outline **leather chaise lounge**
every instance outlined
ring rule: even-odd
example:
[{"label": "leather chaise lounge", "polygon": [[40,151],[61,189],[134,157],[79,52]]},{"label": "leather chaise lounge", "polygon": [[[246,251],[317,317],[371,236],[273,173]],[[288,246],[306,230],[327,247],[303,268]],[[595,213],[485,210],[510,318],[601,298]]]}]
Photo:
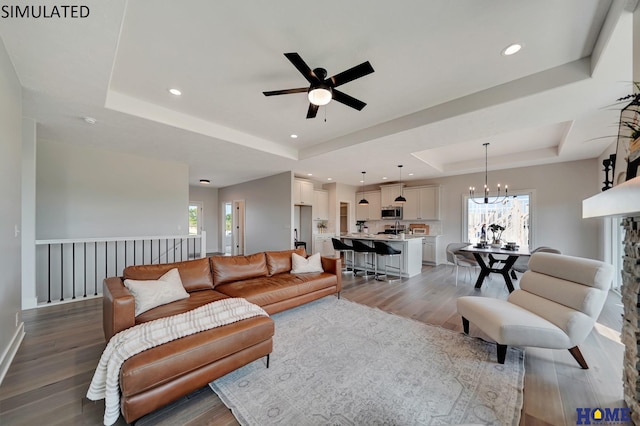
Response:
[{"label": "leather chaise lounge", "polygon": [[[304,254],[304,249],[258,253],[247,256],[219,256],[168,264],[127,266],[122,277],[111,277],[104,280],[103,291],[103,328],[107,341],[115,334],[134,325],[185,312],[215,301],[231,297],[240,297],[260,306],[270,315],[341,291],[341,264],[339,258],[321,258],[324,273],[291,274],[291,253]],[[129,423],[179,398],[236,369],[271,353],[275,328],[272,318],[261,316],[246,319],[181,338],[141,352],[125,361],[120,371],[121,411],[125,419]],[[154,308],[134,316],[135,298],[124,285],[124,279],[155,280],[172,268],[177,268],[183,285],[190,297]]]}]

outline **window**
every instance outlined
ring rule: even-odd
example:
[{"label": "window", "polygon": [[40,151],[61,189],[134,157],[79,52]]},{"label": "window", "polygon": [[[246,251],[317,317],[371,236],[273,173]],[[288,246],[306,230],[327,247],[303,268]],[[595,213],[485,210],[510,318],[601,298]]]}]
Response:
[{"label": "window", "polygon": [[488,226],[495,223],[505,228],[500,237],[502,242],[514,242],[522,247],[532,247],[531,220],[531,212],[532,192],[523,192],[509,197],[499,204],[483,204],[483,198],[479,197],[473,198],[465,197],[463,237],[465,241],[476,243],[480,241],[483,225],[485,225],[487,239],[490,243],[493,236]]},{"label": "window", "polygon": [[188,210],[189,215],[188,218],[189,235],[196,235],[200,234],[200,231],[202,227],[201,220],[202,207],[202,203],[198,202],[190,202]]}]

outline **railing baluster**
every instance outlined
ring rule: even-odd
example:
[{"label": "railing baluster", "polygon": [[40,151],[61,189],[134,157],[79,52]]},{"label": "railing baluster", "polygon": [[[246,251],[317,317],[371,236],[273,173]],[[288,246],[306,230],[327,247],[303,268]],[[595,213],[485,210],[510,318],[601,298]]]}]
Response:
[{"label": "railing baluster", "polygon": [[165,263],[169,263],[169,259],[168,256],[169,250],[168,239],[165,239]]},{"label": "railing baluster", "polygon": [[83,258],[84,264],[84,292],[83,297],[87,298],[87,290],[86,292],[87,286],[87,259],[86,246],[86,242],[84,242],[84,254]]},{"label": "railing baluster", "polygon": [[133,244],[133,264],[134,266],[137,265],[136,254],[136,247],[137,243],[134,239]]},{"label": "railing baluster", "polygon": [[64,286],[63,288],[64,282],[64,246],[62,242],[60,245],[61,249],[60,253],[61,253],[60,262],[60,266],[61,266],[60,270],[61,284],[60,282],[61,290],[60,301],[64,301]]},{"label": "railing baluster", "polygon": [[76,298],[75,295],[75,247],[75,243],[72,243],[72,300]]},{"label": "railing baluster", "polygon": [[105,241],[105,279],[108,275],[108,243],[109,242]]},{"label": "railing baluster", "polygon": [[144,239],[141,241],[142,245],[142,260],[141,264],[145,264],[145,241]]},{"label": "railing baluster", "polygon": [[97,246],[98,246],[97,242],[94,242],[94,271],[95,275],[94,288],[95,292],[94,295],[97,295],[98,272],[97,257]]},{"label": "railing baluster", "polygon": [[48,244],[48,264],[47,262],[48,270],[48,298],[47,303],[51,303],[51,244]]},{"label": "railing baluster", "polygon": [[162,240],[158,239],[158,264],[162,263],[161,260],[161,241]]},{"label": "railing baluster", "polygon": [[115,276],[119,275],[117,273],[118,255],[118,241],[115,241],[115,248],[114,267],[114,276]]},{"label": "railing baluster", "polygon": [[127,267],[127,240],[125,240],[124,243],[124,267],[123,269]]},{"label": "railing baluster", "polygon": [[176,262],[176,240],[174,237],[173,242],[173,261]]}]

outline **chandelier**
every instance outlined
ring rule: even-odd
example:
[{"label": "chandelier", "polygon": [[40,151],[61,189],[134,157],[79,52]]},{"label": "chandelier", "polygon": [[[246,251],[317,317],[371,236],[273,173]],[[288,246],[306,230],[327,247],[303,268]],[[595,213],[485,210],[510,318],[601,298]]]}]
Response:
[{"label": "chandelier", "polygon": [[490,193],[488,185],[488,168],[487,164],[488,152],[488,147],[489,143],[484,143],[483,145],[485,148],[485,178],[484,187],[483,202],[479,202],[475,200],[475,187],[469,187],[469,196],[472,201],[477,204],[493,204],[500,203],[506,199],[508,195],[508,187],[509,186],[505,185],[505,190],[504,195],[501,196],[501,187],[499,183],[497,186],[497,194],[494,198],[490,200]]}]

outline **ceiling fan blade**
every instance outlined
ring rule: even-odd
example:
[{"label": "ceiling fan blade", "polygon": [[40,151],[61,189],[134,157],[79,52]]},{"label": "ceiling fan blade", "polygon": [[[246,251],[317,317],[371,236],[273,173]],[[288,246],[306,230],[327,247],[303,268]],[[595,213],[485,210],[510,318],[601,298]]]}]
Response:
[{"label": "ceiling fan blade", "polygon": [[361,111],[367,104],[338,90],[333,89],[332,94],[332,99],[338,102],[342,103],[359,111]]},{"label": "ceiling fan blade", "polygon": [[368,60],[367,61],[359,65],[353,67],[347,70],[337,74],[329,78],[333,87],[337,87],[344,84],[369,74],[374,72],[374,70]]},{"label": "ceiling fan blade", "polygon": [[311,83],[319,83],[320,81],[307,64],[303,60],[298,53],[292,52],[294,53],[286,53],[284,54],[302,75]]},{"label": "ceiling fan blade", "polygon": [[286,94],[301,93],[308,92],[309,88],[298,88],[294,89],[288,89],[284,90],[268,91],[262,93],[266,96],[282,95]]},{"label": "ceiling fan blade", "polygon": [[316,117],[319,106],[311,103],[310,102],[308,112],[306,117],[307,119],[314,118]]}]

